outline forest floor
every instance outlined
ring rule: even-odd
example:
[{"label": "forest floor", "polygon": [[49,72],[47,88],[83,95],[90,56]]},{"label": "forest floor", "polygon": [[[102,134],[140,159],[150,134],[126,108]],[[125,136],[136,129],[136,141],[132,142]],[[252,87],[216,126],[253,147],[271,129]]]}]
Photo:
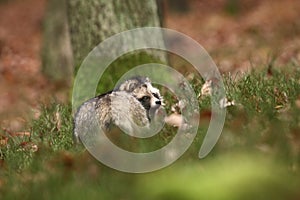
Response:
[{"label": "forest floor", "polygon": [[[227,5],[225,0],[206,2],[190,0],[190,3],[186,11],[177,11],[168,6],[165,15],[165,26],[182,32],[190,36],[200,43],[210,54],[222,72],[231,72],[244,71],[254,66],[265,66],[272,62],[276,59],[278,65],[292,62],[300,63],[300,1],[290,0],[285,1],[275,0],[249,1],[245,0],[240,6]],[[68,101],[69,95],[68,88],[58,84],[54,84],[41,74],[41,57],[43,19],[47,0],[15,0],[0,2],[0,126],[15,131],[23,129],[28,119],[39,115],[39,104],[55,99],[64,102]]]}]

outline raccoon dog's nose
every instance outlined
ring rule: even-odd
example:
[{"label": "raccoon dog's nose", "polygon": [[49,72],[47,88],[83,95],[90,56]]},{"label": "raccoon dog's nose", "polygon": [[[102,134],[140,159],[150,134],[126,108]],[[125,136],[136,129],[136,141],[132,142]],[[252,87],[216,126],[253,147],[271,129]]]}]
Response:
[{"label": "raccoon dog's nose", "polygon": [[155,103],[159,105],[161,105],[161,101],[156,101]]}]

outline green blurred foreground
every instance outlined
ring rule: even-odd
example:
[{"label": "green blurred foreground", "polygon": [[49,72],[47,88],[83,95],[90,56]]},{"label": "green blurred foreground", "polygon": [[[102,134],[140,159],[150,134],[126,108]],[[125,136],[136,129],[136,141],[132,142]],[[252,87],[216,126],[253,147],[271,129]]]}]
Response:
[{"label": "green blurred foreground", "polygon": [[[81,147],[74,147],[71,136],[72,128],[71,106],[55,103],[42,109],[41,117],[27,126],[30,134],[17,137],[9,135],[5,130],[1,131],[1,138],[7,138],[7,143],[1,142],[0,159],[0,199],[185,199],[224,200],[255,199],[300,199],[300,148],[300,70],[293,68],[284,72],[276,71],[270,76],[263,72],[253,73],[237,80],[224,76],[229,100],[234,100],[237,105],[229,107],[224,130],[215,148],[205,159],[199,160],[197,156],[209,121],[209,98],[202,99],[199,103],[201,110],[201,119],[198,134],[193,144],[185,154],[172,165],[159,171],[145,174],[128,174],[116,171],[105,166],[94,159]],[[169,142],[176,133],[176,129],[172,127],[167,127],[150,142],[131,140],[121,137],[119,143],[130,146],[136,150],[162,146]],[[203,82],[195,76],[191,81],[195,91],[200,91]],[[175,100],[170,96],[165,94],[167,104]],[[127,143],[133,141],[133,145]]]}]

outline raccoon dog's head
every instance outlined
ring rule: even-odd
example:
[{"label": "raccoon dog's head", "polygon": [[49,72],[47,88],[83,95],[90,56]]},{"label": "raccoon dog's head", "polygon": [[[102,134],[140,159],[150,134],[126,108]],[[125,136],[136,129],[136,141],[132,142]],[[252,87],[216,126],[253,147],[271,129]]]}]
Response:
[{"label": "raccoon dog's head", "polygon": [[164,105],[163,100],[158,89],[152,86],[150,79],[147,77],[137,77],[128,80],[121,84],[117,89],[120,90],[126,91],[130,93],[142,104],[144,108],[148,111],[151,109],[156,109],[160,107],[162,105]]}]

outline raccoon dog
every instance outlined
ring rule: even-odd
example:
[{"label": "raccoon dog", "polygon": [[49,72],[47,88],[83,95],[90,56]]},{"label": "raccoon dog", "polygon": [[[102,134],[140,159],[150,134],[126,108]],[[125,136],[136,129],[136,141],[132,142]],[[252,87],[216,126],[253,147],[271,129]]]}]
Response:
[{"label": "raccoon dog", "polygon": [[79,142],[80,141],[79,137],[84,137],[87,132],[89,132],[89,128],[95,126],[99,126],[105,133],[109,132],[111,126],[115,125],[127,132],[131,133],[142,127],[149,127],[150,122],[154,117],[155,113],[159,107],[163,105],[163,99],[160,94],[158,89],[152,86],[150,79],[147,77],[135,77],[124,82],[113,90],[95,97],[83,103],[79,108],[75,115],[74,124],[74,130],[73,134],[75,142]]}]

